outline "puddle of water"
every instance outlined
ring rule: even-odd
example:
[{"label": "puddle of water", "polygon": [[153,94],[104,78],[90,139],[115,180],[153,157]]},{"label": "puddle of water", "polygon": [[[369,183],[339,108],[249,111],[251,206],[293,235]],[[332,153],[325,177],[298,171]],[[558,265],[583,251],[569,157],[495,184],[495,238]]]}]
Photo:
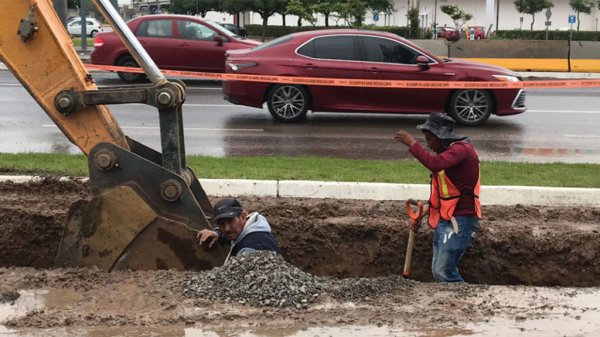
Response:
[{"label": "puddle of water", "polygon": [[328,336],[343,337],[368,336],[371,337],[386,337],[403,336],[410,337],[419,335],[412,334],[398,327],[380,326],[359,326],[351,325],[340,327],[314,327],[302,328],[295,326],[284,328],[259,328],[249,329],[245,331],[241,329],[226,331],[216,331],[212,332],[201,329],[186,329],[185,337],[223,337],[227,336],[244,337],[330,337]]},{"label": "puddle of water", "polygon": [[[324,326],[308,327],[299,323],[277,328],[272,327],[238,328],[233,325],[226,329],[206,329],[202,327],[168,326],[157,327],[139,326],[104,327],[65,327],[46,329],[10,329],[0,326],[0,337],[106,337],[110,336],[139,337],[171,336],[176,337],[336,337],[363,336],[377,337],[400,336],[411,337],[514,336],[538,337],[557,336],[600,336],[600,293],[597,288],[515,288],[510,292],[506,291],[506,287],[493,286],[488,290],[498,302],[501,313],[479,322],[438,325],[434,323],[427,325],[404,324],[400,326],[354,325],[344,326]],[[63,289],[19,291],[20,295],[13,305],[6,303],[0,304],[0,321],[25,315],[28,311],[42,309],[48,306],[60,307],[81,300],[80,295],[72,290]],[[536,299],[548,304],[540,307]],[[503,310],[503,303],[509,304],[509,309]],[[488,298],[482,295],[481,299]],[[535,295],[531,296],[533,290]]]},{"label": "puddle of water", "polygon": [[19,298],[13,302],[0,303],[0,322],[5,320],[23,316],[29,311],[41,309],[48,305],[59,306],[63,306],[74,302],[80,298],[80,295],[73,290],[65,289],[53,289],[49,290],[45,289],[38,289],[34,290],[23,290],[19,291]]}]

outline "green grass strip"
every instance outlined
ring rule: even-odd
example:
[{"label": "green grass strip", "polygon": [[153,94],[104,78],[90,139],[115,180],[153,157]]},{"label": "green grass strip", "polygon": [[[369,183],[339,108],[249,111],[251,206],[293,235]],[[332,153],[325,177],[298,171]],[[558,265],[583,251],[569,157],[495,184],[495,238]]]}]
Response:
[{"label": "green grass strip", "polygon": [[[411,183],[422,184],[429,182],[429,172],[415,160],[358,160],[312,157],[228,157],[222,158],[202,156],[187,156],[187,162],[199,178],[228,179],[287,180],[303,180],[359,182]],[[600,164],[532,163],[495,162],[489,161],[481,163],[482,185],[544,186],[557,187],[577,187],[600,188]],[[0,153],[0,173],[5,174],[87,176],[87,158],[82,155],[36,153],[26,153],[14,154]]]}]

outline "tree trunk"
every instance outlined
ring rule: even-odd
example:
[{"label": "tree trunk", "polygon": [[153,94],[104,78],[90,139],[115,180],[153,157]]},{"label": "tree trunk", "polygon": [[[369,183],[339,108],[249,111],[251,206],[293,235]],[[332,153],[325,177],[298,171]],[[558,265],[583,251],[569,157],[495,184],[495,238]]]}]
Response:
[{"label": "tree trunk", "polygon": [[261,41],[264,42],[265,42],[266,38],[266,33],[268,22],[268,17],[263,17],[262,31],[263,29]]},{"label": "tree trunk", "polygon": [[302,26],[302,18],[300,17],[298,17],[297,26],[300,27]]},{"label": "tree trunk", "polygon": [[535,16],[536,15],[532,14],[532,22],[530,28],[531,31],[533,31],[533,27],[535,22]]},{"label": "tree trunk", "polygon": [[580,12],[577,12],[577,31],[581,30],[580,29],[580,17],[579,19]]},{"label": "tree trunk", "polygon": [[325,26],[328,27],[329,27],[329,13],[326,13],[325,16]]}]

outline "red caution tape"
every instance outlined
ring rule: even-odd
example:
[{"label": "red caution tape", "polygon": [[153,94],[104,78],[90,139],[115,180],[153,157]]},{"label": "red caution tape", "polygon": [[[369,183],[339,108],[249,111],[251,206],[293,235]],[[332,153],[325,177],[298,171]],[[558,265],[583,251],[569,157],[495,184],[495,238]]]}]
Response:
[{"label": "red caution tape", "polygon": [[[333,86],[366,87],[401,88],[455,89],[508,89],[531,88],[585,88],[600,87],[600,80],[550,80],[511,82],[497,81],[492,82],[480,81],[409,81],[354,79],[334,78],[297,77],[289,76],[276,76],[241,74],[200,72],[169,70],[160,70],[166,76],[186,77],[200,79],[227,80],[276,83]],[[139,73],[143,73],[142,68],[108,66],[88,64],[85,66],[90,69]]]}]

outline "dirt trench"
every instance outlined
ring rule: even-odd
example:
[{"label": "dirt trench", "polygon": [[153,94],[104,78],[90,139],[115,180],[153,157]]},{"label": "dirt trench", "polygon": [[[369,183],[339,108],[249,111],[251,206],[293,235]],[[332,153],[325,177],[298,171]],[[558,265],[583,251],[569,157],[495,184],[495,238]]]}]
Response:
[{"label": "dirt trench", "polygon": [[[600,208],[582,207],[483,206],[484,219],[473,245],[462,260],[461,271],[467,283],[493,285],[524,285],[578,287],[600,286]],[[385,276],[402,272],[407,240],[407,216],[402,203],[391,201],[246,197],[241,195],[240,200],[249,211],[258,210],[269,219],[286,260],[302,270],[316,275],[340,278]],[[77,180],[61,181],[47,177],[43,181],[18,184],[6,182],[0,184],[0,267],[31,267],[39,269],[52,268],[62,233],[66,212],[73,201],[88,196],[88,185]],[[411,279],[427,282],[432,281],[430,269],[432,231],[424,227],[416,233]]]}]

